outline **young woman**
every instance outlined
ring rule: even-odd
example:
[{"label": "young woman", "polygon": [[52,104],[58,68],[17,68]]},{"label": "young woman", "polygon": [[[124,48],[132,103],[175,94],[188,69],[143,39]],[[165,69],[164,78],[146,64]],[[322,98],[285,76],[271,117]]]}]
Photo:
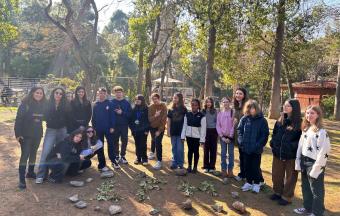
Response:
[{"label": "young woman", "polygon": [[84,150],[82,146],[83,130],[81,129],[77,129],[70,134],[67,138],[59,143],[54,147],[50,153],[47,158],[47,167],[51,172],[47,180],[52,183],[61,183],[65,174],[70,176],[74,176],[80,173],[78,172],[84,170],[91,166],[91,160],[87,159],[86,160],[86,156],[80,153]]},{"label": "young woman", "polygon": [[[234,116],[234,131],[236,131],[240,121],[244,114],[243,113],[244,106],[248,99],[248,94],[245,88],[237,88],[235,92],[233,100]],[[234,178],[238,181],[240,181],[246,178],[245,173],[244,153],[243,153],[241,148],[239,147],[238,138],[238,133],[234,132],[234,143],[237,147],[238,145],[239,155],[240,171],[238,175]]]},{"label": "young woman", "polygon": [[247,181],[242,188],[243,191],[247,191],[251,190],[256,193],[259,193],[260,189],[260,183],[262,179],[262,173],[260,168],[261,160],[261,156],[263,152],[263,149],[267,142],[269,134],[269,130],[267,121],[264,117],[257,102],[254,100],[250,100],[245,104],[244,111],[244,115],[241,119],[237,130],[238,132],[238,137],[239,147],[242,151],[244,153],[244,157],[246,180]]},{"label": "young woman", "polygon": [[216,128],[221,144],[221,168],[223,176],[232,178],[233,177],[234,177],[233,171],[234,163],[234,145],[233,141],[234,137],[234,115],[233,111],[230,107],[230,103],[231,101],[228,97],[224,97],[223,99],[222,97],[221,104],[222,108],[220,112],[218,113],[217,118]]},{"label": "young woman", "polygon": [[[36,174],[34,172],[34,166],[35,166],[37,150],[40,144],[41,138],[43,134],[43,130],[42,123],[44,116],[44,109],[46,101],[45,94],[43,88],[39,87],[33,87],[30,92],[23,100],[18,110],[16,118],[14,127],[15,133],[16,138],[20,144],[21,148],[21,155],[19,165],[19,189],[26,189],[25,174],[27,178],[36,178]],[[26,174],[27,162],[29,162],[28,171]]]},{"label": "young woman", "polygon": [[157,170],[161,169],[162,165],[162,141],[164,134],[165,127],[167,118],[167,108],[165,104],[161,102],[159,93],[154,93],[151,95],[152,103],[149,107],[148,112],[148,117],[150,124],[150,131],[152,140],[151,141],[151,151],[149,157],[150,160],[155,158],[155,151],[157,156],[157,161],[153,168]]},{"label": "young woman", "polygon": [[204,147],[204,163],[203,168],[205,173],[212,172],[215,170],[216,159],[217,155],[217,144],[218,134],[216,128],[217,117],[217,113],[218,113],[214,106],[214,103],[213,98],[209,97],[205,98],[203,113],[205,115],[206,121],[206,125],[207,129],[205,142]]},{"label": "young woman", "polygon": [[136,159],[133,164],[143,164],[144,166],[148,165],[147,150],[147,138],[149,131],[148,108],[145,99],[143,95],[137,95],[135,99],[135,105],[131,112],[129,125],[133,136],[135,141],[135,145]]},{"label": "young woman", "polygon": [[86,134],[83,140],[83,151],[81,154],[86,156],[86,159],[90,159],[96,155],[97,155],[98,159],[98,170],[102,172],[106,172],[110,170],[106,165],[104,152],[103,147],[103,142],[97,137],[96,132],[93,127],[90,126],[85,129]]},{"label": "young woman", "polygon": [[[190,173],[197,173],[197,167],[199,159],[199,148],[200,144],[205,144],[206,128],[206,120],[204,114],[200,110],[200,101],[197,99],[192,99],[191,104],[191,112],[187,112],[184,118],[184,122],[181,137],[183,143],[186,138],[188,149],[188,166],[187,171]],[[194,155],[194,163],[192,168],[192,159]]]},{"label": "young woman", "polygon": [[324,186],[324,178],[326,163],[330,153],[330,141],[327,132],[323,126],[323,120],[321,108],[318,106],[312,105],[307,108],[305,114],[302,126],[302,134],[300,139],[296,157],[295,169],[301,172],[302,191],[303,199],[303,207],[294,210],[295,213],[302,214],[306,214],[318,216],[322,216],[325,210],[324,203],[324,197],[325,193]]},{"label": "young woman", "polygon": [[68,129],[68,133],[70,133],[75,130],[81,127],[82,127],[86,128],[91,120],[92,112],[91,102],[87,99],[86,92],[84,87],[78,86],[75,91],[75,96],[73,100],[71,102],[71,112],[70,119],[71,117],[70,126],[66,129]]},{"label": "young woman", "polygon": [[274,194],[270,197],[272,201],[273,200],[277,200],[280,205],[286,205],[291,203],[293,197],[298,175],[297,171],[295,171],[295,161],[298,144],[301,134],[301,113],[300,104],[298,100],[293,99],[289,99],[284,103],[283,108],[283,112],[280,118],[275,124],[273,131],[272,137],[270,144],[273,153],[272,176]]},{"label": "young woman", "polygon": [[187,111],[186,107],[184,106],[184,102],[183,95],[180,93],[175,93],[173,97],[172,105],[170,109],[168,110],[167,133],[171,138],[172,150],[172,154],[173,158],[172,165],[169,167],[172,169],[183,168],[184,160],[184,145],[181,139],[181,134],[183,126],[184,121],[184,117]]},{"label": "young woman", "polygon": [[55,145],[64,139],[67,135],[66,125],[68,124],[68,120],[70,109],[65,94],[65,90],[59,87],[52,91],[47,105],[47,109],[45,113],[46,125],[47,128],[45,133],[43,147],[40,159],[39,169],[36,180],[36,184],[41,184],[46,176],[47,172],[46,166],[45,162],[48,155],[51,151],[54,145]]}]

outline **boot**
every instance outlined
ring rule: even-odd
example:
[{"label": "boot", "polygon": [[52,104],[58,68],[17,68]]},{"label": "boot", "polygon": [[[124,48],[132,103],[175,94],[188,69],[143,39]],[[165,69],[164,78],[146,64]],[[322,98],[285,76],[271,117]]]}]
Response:
[{"label": "boot", "polygon": [[26,166],[19,166],[19,186],[18,184],[19,189],[23,190],[24,189],[26,188],[25,175],[26,170]]},{"label": "boot", "polygon": [[27,175],[26,173],[26,178],[29,178],[36,179],[36,173],[34,171],[34,165],[29,165]]}]

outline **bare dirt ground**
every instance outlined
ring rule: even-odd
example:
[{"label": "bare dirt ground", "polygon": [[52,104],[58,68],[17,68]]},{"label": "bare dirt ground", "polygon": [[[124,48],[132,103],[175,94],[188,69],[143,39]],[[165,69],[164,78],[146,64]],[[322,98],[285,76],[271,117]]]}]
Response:
[{"label": "bare dirt ground", "polygon": [[[149,215],[149,211],[154,208],[159,209],[161,215],[239,215],[231,206],[234,200],[231,196],[232,190],[240,193],[239,200],[245,203],[247,207],[247,215],[255,215],[284,216],[293,215],[292,210],[296,207],[300,207],[302,203],[301,197],[300,180],[296,188],[296,197],[291,205],[282,208],[268,198],[271,194],[271,169],[272,157],[270,149],[267,147],[263,155],[262,168],[267,186],[260,194],[246,193],[240,191],[242,184],[231,179],[227,185],[223,185],[220,178],[201,172],[195,175],[191,174],[184,177],[178,177],[169,169],[171,154],[169,138],[164,137],[163,150],[165,168],[161,171],[154,171],[151,166],[155,162],[151,161],[151,165],[146,167],[132,164],[135,157],[134,152],[134,144],[131,136],[128,148],[127,157],[130,163],[129,165],[123,165],[121,171],[115,171],[114,182],[114,191],[123,199],[113,204],[119,204],[123,209],[122,215]],[[4,109],[0,109],[0,204],[0,215],[30,216],[51,215],[73,216],[88,215],[108,215],[108,208],[113,202],[96,200],[97,188],[104,180],[99,178],[99,173],[96,168],[97,162],[95,157],[91,169],[71,180],[84,180],[91,176],[95,180],[81,188],[76,188],[69,186],[69,178],[65,179],[63,184],[44,183],[43,185],[37,185],[31,180],[27,180],[27,188],[24,192],[17,189],[18,179],[17,169],[20,152],[20,147],[14,138],[13,123],[16,111]],[[326,173],[326,197],[325,201],[327,210],[325,215],[330,216],[340,215],[340,124],[335,122],[326,122],[331,136],[332,146],[332,152]],[[188,198],[177,188],[183,180],[189,182],[196,187],[205,180],[213,183],[218,193],[217,198],[203,192],[195,192],[191,198],[193,202],[193,209],[187,212],[181,208],[181,203]],[[143,202],[138,202],[136,195],[139,186],[138,175],[141,171],[150,176],[166,180],[167,184],[160,184],[161,190],[157,191],[151,191],[149,195],[150,199]],[[88,203],[88,208],[80,210],[74,207],[66,198],[76,193]],[[221,213],[215,213],[210,206],[216,203],[222,204],[225,211]],[[238,172],[237,150],[235,150],[235,173]],[[97,205],[102,209],[98,212],[93,210]],[[200,162],[202,163],[203,153],[201,148]],[[220,162],[218,157],[217,165],[218,170]],[[38,153],[38,160],[40,154],[41,148]]]}]

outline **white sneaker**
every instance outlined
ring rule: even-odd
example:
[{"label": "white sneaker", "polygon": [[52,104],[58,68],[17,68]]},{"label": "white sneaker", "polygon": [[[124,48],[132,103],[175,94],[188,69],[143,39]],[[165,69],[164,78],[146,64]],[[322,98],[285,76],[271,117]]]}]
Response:
[{"label": "white sneaker", "polygon": [[151,152],[150,151],[148,158],[150,160],[154,160],[155,158],[155,153]]},{"label": "white sneaker", "polygon": [[44,179],[42,178],[36,178],[36,179],[35,183],[38,184],[42,184]]},{"label": "white sneaker", "polygon": [[245,192],[251,190],[252,190],[253,186],[252,184],[246,183],[241,187],[243,188],[241,188],[243,192]]},{"label": "white sneaker", "polygon": [[204,173],[208,173],[210,171],[208,169],[204,169]]},{"label": "white sneaker", "polygon": [[307,214],[308,214],[307,210],[305,208],[301,207],[302,208],[298,208],[294,209],[294,211],[295,213],[300,215]]},{"label": "white sneaker", "polygon": [[208,172],[212,174],[216,171],[214,169],[210,169]]},{"label": "white sneaker", "polygon": [[128,162],[124,156],[123,155],[120,159],[120,162],[123,164],[128,164]]},{"label": "white sneaker", "polygon": [[153,167],[154,169],[159,170],[160,170],[162,166],[162,162],[161,161],[157,161],[155,165]]},{"label": "white sneaker", "polygon": [[261,192],[260,191],[260,184],[254,184],[252,188],[252,192],[257,193]]},{"label": "white sneaker", "polygon": [[243,180],[241,177],[237,176],[235,176],[234,179],[239,182]]},{"label": "white sneaker", "polygon": [[109,168],[105,166],[106,167],[104,167],[101,169],[98,170],[101,172],[107,172],[111,170]]}]

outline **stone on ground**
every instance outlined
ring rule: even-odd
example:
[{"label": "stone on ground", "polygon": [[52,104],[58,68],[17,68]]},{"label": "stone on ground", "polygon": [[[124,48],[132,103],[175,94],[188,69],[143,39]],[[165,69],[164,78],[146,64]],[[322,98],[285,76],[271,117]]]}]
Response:
[{"label": "stone on ground", "polygon": [[70,185],[76,187],[83,187],[85,185],[84,181],[70,181]]},{"label": "stone on ground", "polygon": [[102,172],[100,176],[102,178],[112,178],[114,176],[114,172],[112,171],[108,171],[106,172]]},{"label": "stone on ground", "polygon": [[187,199],[186,201],[182,203],[183,209],[187,210],[191,210],[192,208],[192,203],[191,199]]},{"label": "stone on ground", "polygon": [[68,198],[71,202],[75,203],[79,201],[79,197],[78,194],[74,194],[76,195],[72,195],[72,196]]},{"label": "stone on ground", "polygon": [[160,211],[159,210],[154,208],[155,209],[153,209],[148,213],[151,215],[156,215],[160,213]]},{"label": "stone on ground", "polygon": [[231,194],[232,198],[237,199],[239,198],[239,193],[234,191],[235,192],[231,192]]},{"label": "stone on ground", "polygon": [[176,175],[179,176],[185,176],[187,174],[187,170],[185,169],[176,169],[175,172]]},{"label": "stone on ground", "polygon": [[76,202],[74,206],[77,208],[82,209],[87,207],[87,203],[83,201],[78,201],[77,204]]},{"label": "stone on ground", "polygon": [[239,201],[235,201],[232,205],[234,209],[235,209],[241,213],[243,214],[246,213],[246,208],[244,204],[245,203],[243,203]]},{"label": "stone on ground", "polygon": [[93,180],[93,178],[87,178],[86,181],[87,183],[91,183]]},{"label": "stone on ground", "polygon": [[220,204],[214,204],[212,207],[213,210],[219,213],[221,213],[223,210],[223,206]]},{"label": "stone on ground", "polygon": [[122,207],[117,205],[112,205],[109,207],[109,211],[110,215],[114,215],[118,214],[122,212]]}]

